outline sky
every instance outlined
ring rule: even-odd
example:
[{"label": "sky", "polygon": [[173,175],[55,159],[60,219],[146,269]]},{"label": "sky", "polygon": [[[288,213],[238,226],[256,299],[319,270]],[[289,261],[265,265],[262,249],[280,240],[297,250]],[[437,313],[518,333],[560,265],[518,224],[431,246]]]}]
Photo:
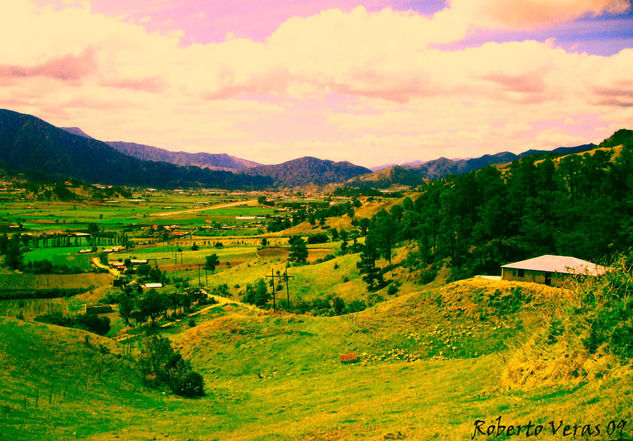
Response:
[{"label": "sky", "polygon": [[57,126],[78,126],[96,139],[142,143],[172,150],[229,154],[263,163],[277,163],[306,155],[369,166],[439,158],[465,158],[503,151],[519,152],[532,148],[552,148],[600,141],[622,127],[633,129],[633,12],[630,0],[141,0],[11,0],[0,7],[0,107],[37,116]]}]

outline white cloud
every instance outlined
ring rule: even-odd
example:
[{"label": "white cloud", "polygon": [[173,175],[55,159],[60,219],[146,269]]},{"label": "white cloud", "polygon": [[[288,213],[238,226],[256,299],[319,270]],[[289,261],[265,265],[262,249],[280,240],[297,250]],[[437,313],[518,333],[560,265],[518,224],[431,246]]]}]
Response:
[{"label": "white cloud", "polygon": [[[94,13],[86,6],[63,9],[37,8],[25,0],[11,1],[0,17],[0,37],[5,43],[0,54],[0,102],[4,106],[50,118],[60,125],[79,125],[92,135],[195,150],[228,151],[265,162],[307,154],[362,161],[366,164],[393,162],[391,158],[426,159],[438,156],[471,156],[500,149],[518,149],[552,140],[553,146],[580,140],[577,121],[610,117],[619,124],[632,124],[633,50],[629,49],[609,57],[565,52],[552,40],[545,42],[486,43],[478,47],[454,51],[434,49],[434,44],[458,41],[476,26],[520,27],[572,19],[581,15],[620,11],[625,5],[620,1],[526,1],[510,13],[500,0],[453,0],[449,7],[430,18],[389,9],[371,13],[360,7],[348,12],[330,10],[311,17],[288,19],[264,42],[233,38],[214,44],[183,46],[183,32],[149,33],[143,26]],[[262,125],[272,119],[280,130],[273,134]],[[560,120],[561,128],[549,130],[548,121]],[[285,120],[293,120],[294,130],[282,130]],[[335,97],[346,97],[346,106],[337,105]],[[315,103],[312,108],[296,105],[297,101]]]}]

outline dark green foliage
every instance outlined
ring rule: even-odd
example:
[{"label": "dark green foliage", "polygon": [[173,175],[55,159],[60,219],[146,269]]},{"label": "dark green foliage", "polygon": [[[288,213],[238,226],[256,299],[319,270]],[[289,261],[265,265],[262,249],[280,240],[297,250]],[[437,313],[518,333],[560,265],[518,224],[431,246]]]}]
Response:
[{"label": "dark green foliage", "polygon": [[[415,201],[407,199],[387,212],[379,212],[370,222],[367,237],[372,240],[382,257],[389,259],[391,248],[398,242],[415,241],[419,249],[407,259],[406,264],[411,270],[428,268],[431,263],[436,269],[448,264],[451,270],[449,281],[470,277],[476,274],[498,274],[500,265],[545,254],[569,255],[595,261],[633,245],[633,178],[633,148],[630,131],[620,131],[604,142],[604,146],[625,144],[621,154],[613,160],[611,151],[597,151],[592,154],[577,154],[564,157],[557,163],[543,155],[525,156],[514,162],[502,173],[494,167],[485,167],[471,173],[450,176],[425,184]],[[436,272],[423,273],[422,283],[430,282]]]},{"label": "dark green foliage", "polygon": [[0,236],[0,255],[4,255],[7,251],[7,249],[9,245],[9,239],[6,233],[5,233]]},{"label": "dark green foliage", "polygon": [[39,274],[79,274],[85,272],[81,268],[66,266],[68,265],[53,265],[49,260],[43,259],[45,260],[29,262],[22,265],[21,269],[24,273]]},{"label": "dark green foliage", "polygon": [[369,238],[361,253],[359,262],[357,262],[357,267],[362,275],[362,279],[366,282],[370,290],[372,290],[376,287],[381,285],[384,283],[381,271],[376,265],[376,261],[379,257],[378,250],[372,241]]},{"label": "dark green foliage", "polygon": [[44,170],[51,175],[77,178],[84,181],[122,185],[142,185],[162,188],[191,185],[202,185],[227,188],[233,188],[272,185],[272,180],[266,177],[249,175],[191,167],[178,166],[164,162],[143,161],[119,152],[103,142],[70,134],[35,117],[6,110],[0,110],[0,159],[16,168],[27,171]]},{"label": "dark green foliage", "polygon": [[9,268],[13,269],[17,269],[21,267],[23,262],[23,252],[19,234],[14,234],[8,242],[6,246],[5,255],[5,263]]},{"label": "dark green foliage", "polygon": [[138,309],[138,317],[143,323],[149,318],[153,322],[167,310],[169,306],[166,297],[161,295],[155,289],[150,289],[137,299]]},{"label": "dark green foliage", "polygon": [[37,316],[34,320],[37,321],[65,327],[78,328],[101,335],[104,335],[108,333],[110,329],[110,321],[108,317],[99,317],[98,315],[90,314],[86,314],[74,316],[64,316],[59,313],[54,313]]},{"label": "dark green foliage", "polygon": [[264,279],[260,279],[253,285],[248,283],[246,287],[246,292],[244,296],[244,302],[256,305],[260,307],[265,307],[272,297],[267,288]]},{"label": "dark green foliage", "polygon": [[214,272],[216,268],[220,263],[218,256],[214,252],[214,254],[207,256],[206,257],[205,265],[205,269],[209,270],[213,273]]},{"label": "dark green foliage", "polygon": [[290,249],[289,261],[293,262],[300,263],[305,263],[307,259],[308,255],[308,250],[305,241],[299,236],[293,236],[289,239]]},{"label": "dark green foliage", "polygon": [[338,315],[342,314],[345,309],[345,301],[339,297],[334,297],[332,301],[332,307],[334,311],[335,314]]},{"label": "dark green foliage", "polygon": [[324,243],[328,242],[328,235],[324,233],[317,233],[319,234],[312,235],[308,237],[307,243],[310,244],[317,244]]},{"label": "dark green foliage", "polygon": [[172,348],[169,339],[158,336],[152,336],[144,340],[139,362],[139,366],[145,382],[151,386],[158,387],[162,385],[167,385],[175,394],[186,396],[200,396],[204,395],[204,382],[202,376],[196,372],[192,370],[190,363],[182,358],[180,354]]},{"label": "dark green foliage", "polygon": [[194,251],[195,251],[199,250],[199,246],[194,242],[192,246],[191,245],[191,250]]},{"label": "dark green foliage", "polygon": [[142,277],[147,277],[152,269],[150,265],[146,264],[141,264],[137,266],[136,272],[137,274]]},{"label": "dark green foliage", "polygon": [[387,294],[392,295],[394,295],[398,293],[399,289],[396,285],[392,284],[392,286],[391,284],[387,290]]}]

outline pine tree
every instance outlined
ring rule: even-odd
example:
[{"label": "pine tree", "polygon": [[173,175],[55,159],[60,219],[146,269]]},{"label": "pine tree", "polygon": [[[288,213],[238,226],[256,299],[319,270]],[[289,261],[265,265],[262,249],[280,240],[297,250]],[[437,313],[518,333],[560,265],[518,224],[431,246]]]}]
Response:
[{"label": "pine tree", "polygon": [[308,250],[305,241],[299,236],[294,236],[289,239],[290,247],[290,253],[289,260],[294,262],[301,263],[305,263],[307,259],[308,255]]},{"label": "pine tree", "polygon": [[376,261],[379,257],[379,252],[372,241],[368,240],[361,253],[360,260],[357,264],[357,267],[362,275],[362,279],[367,283],[370,290],[373,290],[376,282],[377,282],[379,287],[383,283],[384,283],[380,269],[376,265]]}]

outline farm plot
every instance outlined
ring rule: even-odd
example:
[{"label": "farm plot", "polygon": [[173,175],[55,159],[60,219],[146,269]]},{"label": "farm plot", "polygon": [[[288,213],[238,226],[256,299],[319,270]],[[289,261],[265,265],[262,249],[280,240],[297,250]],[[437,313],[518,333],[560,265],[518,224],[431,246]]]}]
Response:
[{"label": "farm plot", "polygon": [[54,265],[65,265],[71,267],[75,267],[85,271],[90,271],[92,268],[90,259],[92,255],[86,254],[78,254],[80,250],[87,248],[85,247],[69,247],[41,248],[32,250],[24,255],[24,263],[46,260],[50,261]]},{"label": "farm plot", "polygon": [[87,274],[67,275],[43,275],[21,274],[0,274],[0,292],[15,291],[49,290],[54,289],[90,289],[96,287],[108,285],[112,282],[112,278],[109,274],[97,273],[85,273]]}]

